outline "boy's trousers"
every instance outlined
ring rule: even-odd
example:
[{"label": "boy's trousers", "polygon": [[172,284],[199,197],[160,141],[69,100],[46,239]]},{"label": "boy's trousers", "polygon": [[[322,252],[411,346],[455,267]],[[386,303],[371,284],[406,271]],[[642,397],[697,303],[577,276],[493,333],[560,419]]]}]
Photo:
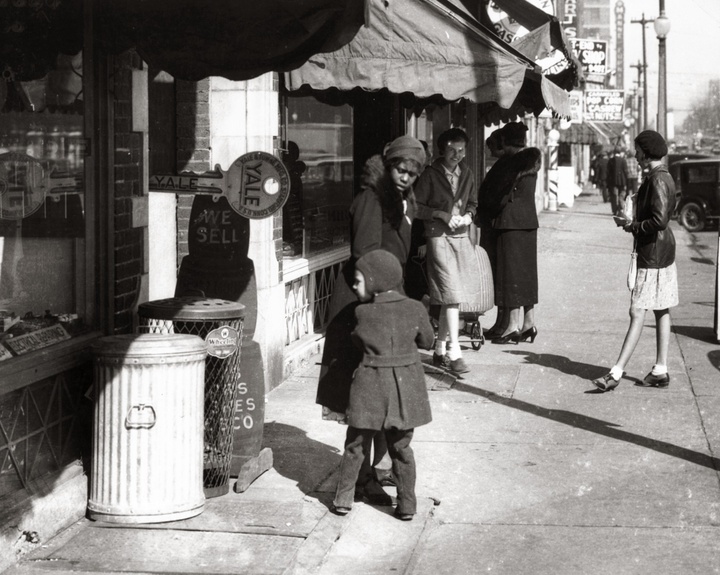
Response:
[{"label": "boy's trousers", "polygon": [[344,452],[340,469],[340,475],[334,501],[334,506],[349,508],[353,505],[356,481],[366,453],[371,447],[374,435],[378,433],[385,433],[388,446],[388,452],[392,460],[392,467],[396,482],[397,492],[397,512],[404,514],[415,514],[417,510],[417,503],[415,495],[416,470],[413,450],[410,446],[414,431],[413,429],[405,430],[392,429],[388,430],[378,430],[360,429],[349,426],[347,433]]}]

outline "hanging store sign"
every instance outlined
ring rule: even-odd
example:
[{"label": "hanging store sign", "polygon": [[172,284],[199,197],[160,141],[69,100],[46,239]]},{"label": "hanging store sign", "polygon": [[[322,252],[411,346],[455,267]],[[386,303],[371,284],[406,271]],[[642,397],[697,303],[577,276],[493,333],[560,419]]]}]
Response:
[{"label": "hanging store sign", "polygon": [[586,90],[584,96],[585,100],[584,105],[584,120],[591,121],[613,122],[622,123],[624,118],[624,90]]},{"label": "hanging store sign", "polygon": [[231,208],[240,215],[252,219],[260,219],[268,217],[281,209],[288,199],[290,190],[290,178],[287,170],[282,162],[271,154],[263,152],[250,152],[235,160],[228,171],[223,171],[218,164],[214,170],[200,174],[189,172],[184,172],[178,175],[154,175],[150,177],[150,191],[165,192],[178,194],[209,195],[217,198],[226,197]]},{"label": "hanging store sign", "polygon": [[607,71],[607,42],[600,40],[590,40],[573,38],[569,41],[576,56],[582,65],[586,75],[589,79],[598,78],[600,80],[592,80],[602,82]]}]

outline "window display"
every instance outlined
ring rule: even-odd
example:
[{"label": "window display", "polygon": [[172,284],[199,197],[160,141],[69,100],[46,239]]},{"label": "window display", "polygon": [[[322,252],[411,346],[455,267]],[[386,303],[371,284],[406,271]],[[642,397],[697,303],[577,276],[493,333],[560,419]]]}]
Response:
[{"label": "window display", "polygon": [[287,140],[286,151],[283,158],[291,177],[291,193],[283,211],[283,249],[285,257],[308,257],[349,244],[349,208],[352,201],[354,180],[352,108],[348,105],[332,106],[322,103],[311,97],[294,97],[287,99]]},{"label": "window display", "polygon": [[41,79],[25,82],[15,81],[11,74],[0,79],[0,361],[7,360],[70,338],[85,329],[78,313],[84,306],[86,218],[84,210],[84,137],[82,55],[73,56],[59,55],[54,69]]}]

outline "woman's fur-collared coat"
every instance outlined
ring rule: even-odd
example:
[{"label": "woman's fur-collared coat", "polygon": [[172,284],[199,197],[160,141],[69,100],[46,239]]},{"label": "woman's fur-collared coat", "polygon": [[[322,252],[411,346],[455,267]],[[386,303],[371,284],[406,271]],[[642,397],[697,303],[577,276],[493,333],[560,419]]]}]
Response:
[{"label": "woman's fur-collared coat", "polygon": [[539,165],[542,155],[539,148],[524,148],[511,157],[507,167],[510,174],[514,175],[512,182],[502,194],[500,211],[494,220],[493,225],[494,229],[537,229],[539,225],[535,201],[535,195]]}]

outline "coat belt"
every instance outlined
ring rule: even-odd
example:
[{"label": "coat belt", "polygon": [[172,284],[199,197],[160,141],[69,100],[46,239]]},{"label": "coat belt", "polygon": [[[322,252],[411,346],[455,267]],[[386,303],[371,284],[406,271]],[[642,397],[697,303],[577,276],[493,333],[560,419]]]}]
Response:
[{"label": "coat belt", "polygon": [[365,354],[362,361],[362,364],[368,367],[401,367],[414,364],[418,361],[419,357],[417,352],[398,355],[373,355]]}]

